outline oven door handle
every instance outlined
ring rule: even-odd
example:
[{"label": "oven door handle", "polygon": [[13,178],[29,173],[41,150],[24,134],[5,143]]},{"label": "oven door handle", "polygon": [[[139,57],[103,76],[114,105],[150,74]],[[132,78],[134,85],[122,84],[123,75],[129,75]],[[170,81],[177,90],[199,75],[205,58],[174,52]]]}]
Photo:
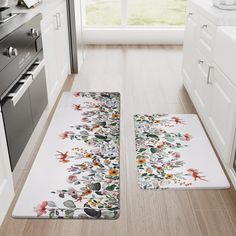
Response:
[{"label": "oven door handle", "polygon": [[45,61],[43,59],[42,61],[38,61],[32,64],[36,66],[37,66],[34,70],[30,71],[28,71],[27,70],[26,75],[31,75],[33,77],[33,81],[41,71],[42,69],[45,65]]},{"label": "oven door handle", "polygon": [[21,84],[21,86],[19,90],[15,93],[10,93],[6,96],[11,100],[13,106],[17,106],[16,105],[21,98],[27,90],[31,84],[33,80],[32,81],[32,76],[29,76],[27,79],[23,79],[19,81],[19,84]]}]

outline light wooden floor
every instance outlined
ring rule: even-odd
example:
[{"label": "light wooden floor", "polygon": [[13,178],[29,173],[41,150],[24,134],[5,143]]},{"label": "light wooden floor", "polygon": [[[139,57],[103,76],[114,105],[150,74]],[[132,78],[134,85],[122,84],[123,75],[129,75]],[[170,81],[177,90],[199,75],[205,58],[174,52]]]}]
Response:
[{"label": "light wooden floor", "polygon": [[[102,221],[96,220],[16,220],[11,218],[11,213],[14,203],[9,212],[0,231],[0,236],[43,236],[51,235],[60,236],[148,236],[170,235],[193,236],[198,235],[227,236],[236,235],[236,192],[232,188],[228,190],[210,190],[172,191],[168,190],[160,191],[154,191],[140,190],[137,185],[133,120],[133,114],[138,113],[196,113],[182,85],[181,68],[182,51],[180,47],[160,46],[94,46],[89,48],[85,62],[79,75],[75,80],[72,90],[95,91],[117,91],[121,92],[121,174],[121,217],[117,220]],[[27,175],[31,161],[28,165],[16,187],[17,197]],[[71,78],[64,89],[69,91],[72,80]]]}]

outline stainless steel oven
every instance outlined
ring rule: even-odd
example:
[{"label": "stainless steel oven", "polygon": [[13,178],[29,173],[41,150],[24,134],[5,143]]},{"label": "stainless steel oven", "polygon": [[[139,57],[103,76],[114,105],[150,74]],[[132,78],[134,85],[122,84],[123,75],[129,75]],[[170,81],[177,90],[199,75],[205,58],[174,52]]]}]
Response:
[{"label": "stainless steel oven", "polygon": [[[0,85],[1,107],[7,140],[11,166],[14,169],[40,118],[48,103],[46,82],[41,34],[40,29],[40,25],[41,15],[38,15],[17,29],[1,41],[0,42],[0,50],[2,47],[2,53],[0,56],[0,61],[5,62],[5,66],[0,72]],[[4,59],[8,61],[7,65]],[[0,67],[4,64],[1,62]]]}]

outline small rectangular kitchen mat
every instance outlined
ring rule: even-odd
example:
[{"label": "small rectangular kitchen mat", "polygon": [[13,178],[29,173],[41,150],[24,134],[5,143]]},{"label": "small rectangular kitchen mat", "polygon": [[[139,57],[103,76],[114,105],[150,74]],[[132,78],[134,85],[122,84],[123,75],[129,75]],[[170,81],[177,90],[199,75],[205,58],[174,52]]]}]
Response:
[{"label": "small rectangular kitchen mat", "polygon": [[192,114],[171,114],[167,115],[156,114],[152,115],[134,115],[135,123],[136,156],[138,175],[138,184],[141,189],[220,189],[229,188],[230,185],[222,169],[213,149],[197,116]]}]

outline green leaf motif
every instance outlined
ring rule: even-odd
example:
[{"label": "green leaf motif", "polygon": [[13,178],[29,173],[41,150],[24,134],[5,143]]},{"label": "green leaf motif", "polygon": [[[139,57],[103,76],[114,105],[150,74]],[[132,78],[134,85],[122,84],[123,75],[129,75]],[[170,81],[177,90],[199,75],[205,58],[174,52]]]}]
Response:
[{"label": "green leaf motif", "polygon": [[159,139],[159,137],[157,135],[153,134],[147,134],[147,138],[148,137]]},{"label": "green leaf motif", "polygon": [[166,141],[170,142],[174,142],[175,140],[175,139],[170,137],[166,137]]},{"label": "green leaf motif", "polygon": [[109,186],[108,187],[107,185],[106,190],[111,191],[113,191],[115,189],[116,185],[114,184]]},{"label": "green leaf motif", "polygon": [[76,206],[72,200],[68,200],[64,202],[63,205],[68,208],[72,209],[76,208]]},{"label": "green leaf motif", "polygon": [[99,123],[101,124],[100,125],[103,127],[107,126],[106,125],[106,122],[104,121]]},{"label": "green leaf motif", "polygon": [[49,218],[53,218],[55,214],[54,215],[54,211],[51,211],[49,214]]},{"label": "green leaf motif", "polygon": [[73,217],[74,213],[74,211],[72,210],[65,210],[65,215],[71,217]]},{"label": "green leaf motif", "polygon": [[47,202],[49,207],[57,207],[56,203],[52,201],[49,201]]},{"label": "green leaf motif", "polygon": [[99,183],[95,183],[91,185],[91,189],[95,191],[99,191],[101,188],[101,184]]},{"label": "green leaf motif", "polygon": [[142,152],[146,151],[146,148],[140,148],[138,152]]},{"label": "green leaf motif", "polygon": [[158,151],[158,149],[153,147],[150,149],[151,153],[157,153]]}]

